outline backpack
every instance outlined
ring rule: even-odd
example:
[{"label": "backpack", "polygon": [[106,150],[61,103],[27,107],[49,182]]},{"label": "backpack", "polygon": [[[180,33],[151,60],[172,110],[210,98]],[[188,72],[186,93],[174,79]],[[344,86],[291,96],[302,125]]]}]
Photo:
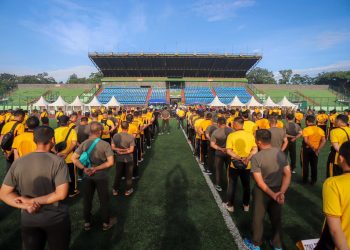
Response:
[{"label": "backpack", "polygon": [[15,135],[14,133],[16,129],[16,127],[21,123],[17,121],[12,127],[10,131],[4,135],[2,140],[1,143],[1,148],[5,151],[9,151],[11,150]]},{"label": "backpack", "polygon": [[92,167],[91,166],[90,155],[93,150],[97,144],[101,139],[100,138],[96,138],[90,146],[88,150],[86,151],[85,151],[80,155],[79,160],[82,164],[83,165],[88,168]]}]

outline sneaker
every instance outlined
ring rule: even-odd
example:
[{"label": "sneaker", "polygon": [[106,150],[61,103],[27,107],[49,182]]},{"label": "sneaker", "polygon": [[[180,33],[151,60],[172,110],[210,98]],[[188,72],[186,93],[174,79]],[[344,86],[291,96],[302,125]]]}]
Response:
[{"label": "sneaker", "polygon": [[70,194],[69,193],[69,198],[72,198],[80,194],[80,191],[78,190],[77,189],[74,193]]},{"label": "sneaker", "polygon": [[223,203],[224,208],[229,212],[232,213],[234,212],[234,207],[233,206],[229,206],[228,203]]},{"label": "sneaker", "polygon": [[144,160],[142,157],[139,161],[139,162],[143,162]]},{"label": "sneaker", "polygon": [[118,196],[119,194],[118,190],[114,190],[113,188],[112,193],[113,196]]},{"label": "sneaker", "polygon": [[204,170],[204,173],[208,175],[212,175],[212,172],[209,170]]},{"label": "sneaker", "polygon": [[260,247],[259,246],[255,246],[251,241],[252,240],[246,239],[244,239],[243,242],[246,247],[251,250],[260,250]]},{"label": "sneaker", "polygon": [[103,231],[106,231],[113,227],[117,222],[117,218],[113,217],[114,218],[110,218],[110,220],[108,224],[107,223],[103,223]]},{"label": "sneaker", "polygon": [[221,186],[217,185],[216,184],[215,189],[219,192],[223,191],[222,190]]},{"label": "sneaker", "polygon": [[292,174],[296,174],[296,170],[295,172],[293,169]]},{"label": "sneaker", "polygon": [[243,205],[244,212],[249,212],[249,207],[250,209],[249,205],[245,206],[247,205]]},{"label": "sneaker", "polygon": [[163,135],[163,133],[159,133],[158,135]]},{"label": "sneaker", "polygon": [[90,231],[91,229],[91,223],[87,222],[85,222],[83,227],[84,231]]},{"label": "sneaker", "polygon": [[125,196],[130,196],[134,191],[132,187],[131,189],[130,189],[125,192]]},{"label": "sneaker", "polygon": [[120,178],[123,180],[125,180],[127,178],[124,176]]},{"label": "sneaker", "polygon": [[147,149],[151,149],[151,146],[147,146]]},{"label": "sneaker", "polygon": [[77,180],[78,182],[82,182],[83,180],[83,179],[80,175]]}]

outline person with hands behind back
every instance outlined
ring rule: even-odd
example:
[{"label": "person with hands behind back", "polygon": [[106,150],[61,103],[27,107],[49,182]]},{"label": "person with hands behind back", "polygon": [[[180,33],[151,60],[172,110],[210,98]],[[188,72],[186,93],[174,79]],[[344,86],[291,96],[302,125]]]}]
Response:
[{"label": "person with hands behind back", "polygon": [[24,250],[30,249],[43,250],[47,241],[50,250],[62,250],[69,249],[70,235],[70,223],[68,207],[66,204],[60,202],[68,196],[68,188],[70,179],[67,166],[64,159],[49,152],[55,143],[53,128],[45,126],[40,126],[34,129],[34,140],[37,146],[35,151],[20,158],[13,163],[4,180],[0,193],[0,199],[10,206],[22,209],[21,218],[21,231]]},{"label": "person with hands behind back", "polygon": [[110,144],[105,141],[101,140],[94,147],[89,156],[91,167],[85,167],[79,159],[82,154],[87,151],[97,138],[101,138],[104,129],[102,124],[94,120],[90,125],[90,134],[89,139],[83,142],[74,153],[72,157],[72,161],[79,169],[83,169],[88,178],[85,178],[83,197],[84,197],[83,205],[84,209],[84,230],[89,231],[91,228],[91,217],[92,203],[95,190],[96,188],[98,194],[101,208],[101,212],[103,224],[103,231],[110,229],[116,222],[116,218],[110,218],[109,201],[110,200],[109,193],[109,181],[108,169],[114,165],[114,154]]},{"label": "person with hands behind back", "polygon": [[285,202],[285,194],[290,184],[291,178],[291,171],[285,154],[279,149],[271,146],[271,132],[266,129],[262,129],[256,131],[256,141],[260,151],[251,158],[251,172],[256,184],[253,190],[253,207],[252,230],[252,240],[245,239],[244,242],[249,249],[259,250],[262,243],[264,224],[264,220],[266,213],[268,213],[272,226],[273,233],[271,244],[274,250],[282,249],[282,206]]}]

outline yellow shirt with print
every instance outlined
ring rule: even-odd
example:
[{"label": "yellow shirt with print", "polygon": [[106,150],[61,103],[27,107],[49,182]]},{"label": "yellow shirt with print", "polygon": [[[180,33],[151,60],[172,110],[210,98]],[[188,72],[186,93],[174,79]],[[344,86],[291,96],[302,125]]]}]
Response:
[{"label": "yellow shirt with print", "polygon": [[194,126],[196,133],[196,139],[200,139],[201,138],[199,134],[198,133],[198,129],[201,124],[204,120],[204,118],[198,118],[196,121],[195,119]]},{"label": "yellow shirt with print", "polygon": [[[233,132],[228,135],[226,143],[226,148],[232,150],[234,154],[235,154],[243,158],[248,157],[250,154],[253,148],[257,146],[255,141],[255,137],[249,132],[243,130],[239,130],[234,132]],[[249,162],[247,169],[251,169],[251,165]],[[230,164],[230,167],[234,168],[233,164]]]},{"label": "yellow shirt with print", "polygon": [[[54,130],[56,144],[57,144],[63,141],[67,135],[70,129],[68,126],[64,126],[66,127],[59,127],[55,129],[55,132]],[[60,153],[67,153],[73,142],[77,142],[77,135],[75,130],[73,129],[72,129],[68,137],[66,143],[67,143],[67,147]],[[72,159],[71,158],[73,154],[74,150],[73,151],[69,153],[65,159],[65,162],[68,163],[72,163]]]},{"label": "yellow shirt with print", "polygon": [[0,115],[0,124],[4,123],[5,121],[5,115]]},{"label": "yellow shirt with print", "polygon": [[151,124],[152,123],[153,113],[154,112],[147,112],[146,115],[148,124]]},{"label": "yellow shirt with print", "polygon": [[141,131],[140,130],[141,126],[143,126],[142,121],[138,118],[134,118],[133,122],[132,123],[137,129],[137,131],[136,138],[140,138]]},{"label": "yellow shirt with print", "polygon": [[243,130],[252,134],[253,136],[256,130],[257,130],[257,126],[256,123],[253,122],[249,120],[245,120],[247,121],[244,121]]},{"label": "yellow shirt with print", "polygon": [[[339,147],[345,142],[348,141],[348,136],[350,139],[350,127],[344,127],[340,128],[335,128],[330,131],[330,139],[332,143],[338,143]],[[335,163],[338,164],[339,164],[338,157],[338,153],[337,151],[335,158]]]},{"label": "yellow shirt with print", "polygon": [[37,147],[35,142],[34,141],[34,137],[33,132],[23,132],[25,133],[21,134],[14,139],[13,143],[12,148],[17,150],[19,157],[22,157],[30,153],[35,151]]},{"label": "yellow shirt with print", "polygon": [[206,135],[205,137],[205,132],[207,128],[213,124],[212,120],[207,120],[207,119],[203,121],[202,121],[199,126],[202,130],[204,134],[201,137],[202,140],[207,140]]},{"label": "yellow shirt with print", "polygon": [[232,127],[233,123],[235,117],[234,116],[230,116],[226,121],[226,125],[230,127]]},{"label": "yellow shirt with print", "polygon": [[313,126],[309,126],[304,128],[302,132],[303,137],[307,137],[310,145],[311,144],[315,149],[317,149],[319,148],[322,137],[325,137],[325,131],[320,128],[314,125]]},{"label": "yellow shirt with print", "polygon": [[178,112],[178,116],[181,118],[183,118],[185,115],[185,111],[183,110],[179,110]]},{"label": "yellow shirt with print", "polygon": [[350,179],[350,174],[344,174],[342,175],[328,178],[323,185],[323,212],[327,215],[340,218],[341,222],[341,226],[347,240],[347,245],[350,246],[350,191],[349,187]]}]

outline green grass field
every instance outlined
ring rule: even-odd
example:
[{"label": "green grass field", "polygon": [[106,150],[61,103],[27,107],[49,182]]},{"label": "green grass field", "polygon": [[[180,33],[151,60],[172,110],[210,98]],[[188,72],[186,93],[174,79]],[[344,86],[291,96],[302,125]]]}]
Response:
[{"label": "green grass field", "polygon": [[[175,128],[176,123],[172,122],[172,131],[170,135],[160,135],[147,153],[141,168],[141,178],[137,184],[135,193],[131,198],[119,197],[111,197],[111,213],[118,218],[118,225],[109,232],[102,232],[100,227],[101,221],[99,215],[98,200],[95,196],[94,203],[94,221],[95,227],[92,231],[87,233],[82,231],[82,197],[72,200],[68,199],[72,223],[72,249],[219,249],[237,249],[203,176],[181,131]],[[285,249],[295,249],[295,244],[298,240],[305,239],[318,238],[323,223],[322,206],[322,184],[326,177],[325,173],[329,144],[321,152],[319,163],[318,182],[315,186],[301,185],[301,168],[298,159],[297,168],[297,174],[293,175],[292,185],[286,195],[286,204],[283,209],[283,228]],[[0,203],[0,249],[20,249],[19,211]],[[239,182],[235,204],[236,210],[231,216],[241,233],[242,237],[247,237],[250,233],[251,213],[244,213],[241,207],[241,187]],[[270,249],[267,243],[271,233],[268,221],[266,219],[263,249]],[[4,176],[4,158],[0,159],[0,181]],[[110,169],[110,184],[111,186],[115,169]],[[221,192],[221,197],[225,201],[225,192]],[[301,146],[298,142],[298,151]]]}]

